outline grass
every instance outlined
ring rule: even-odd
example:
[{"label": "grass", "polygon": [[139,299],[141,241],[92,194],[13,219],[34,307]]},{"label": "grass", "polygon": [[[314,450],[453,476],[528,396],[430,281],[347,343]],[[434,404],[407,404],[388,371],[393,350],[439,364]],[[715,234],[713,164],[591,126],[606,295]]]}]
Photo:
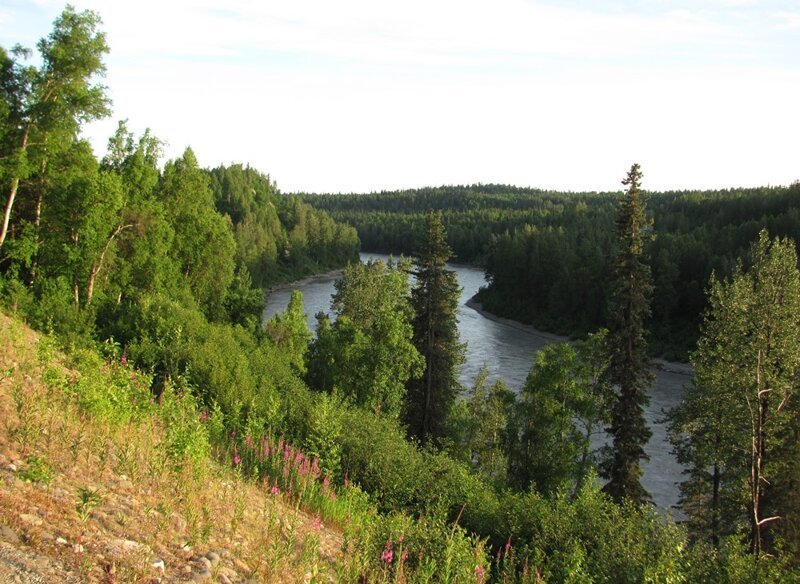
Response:
[{"label": "grass", "polygon": [[[342,554],[343,534],[338,530],[328,528],[284,495],[266,492],[260,483],[244,478],[238,470],[204,456],[194,456],[193,446],[182,449],[174,429],[165,429],[164,405],[150,404],[147,389],[134,371],[120,364],[99,363],[99,373],[71,369],[64,357],[18,322],[0,314],[0,475],[0,522],[12,528],[29,545],[89,582],[136,582],[159,576],[177,582],[199,571],[199,558],[213,551],[221,556],[211,571],[216,581],[254,579],[265,582],[301,582],[311,572],[315,581],[324,582],[348,559]],[[125,399],[125,406],[91,401],[91,392],[109,389],[110,401]],[[152,566],[161,559],[165,569]],[[82,367],[91,363],[85,356]]]},{"label": "grass", "polygon": [[380,515],[367,495],[354,485],[334,485],[315,460],[279,438],[269,436],[237,436],[226,433],[219,412],[203,413],[189,391],[168,390],[157,400],[149,392],[149,380],[120,360],[79,351],[66,358],[47,337],[40,337],[18,321],[0,313],[0,522],[12,528],[35,552],[49,556],[81,580],[95,582],[185,581],[205,570],[213,581],[306,582],[483,582],[490,569],[481,542],[466,535],[460,527],[429,516],[416,519],[400,514]]}]

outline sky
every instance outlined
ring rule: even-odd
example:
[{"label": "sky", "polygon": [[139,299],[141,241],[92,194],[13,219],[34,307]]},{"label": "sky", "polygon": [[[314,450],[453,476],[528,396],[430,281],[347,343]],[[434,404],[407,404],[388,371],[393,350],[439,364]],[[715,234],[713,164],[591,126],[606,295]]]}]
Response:
[{"label": "sky", "polygon": [[[283,192],[364,192],[454,184],[499,183],[558,190],[621,190],[620,182],[633,162],[641,164],[647,190],[724,188],[788,184],[800,178],[800,0],[562,0],[290,0],[72,0],[75,7],[99,12],[110,49],[104,81],[114,105],[112,117],[84,128],[99,157],[121,118],[138,134],[148,128],[166,143],[165,158],[176,158],[190,145],[202,166],[245,163],[269,175]],[[47,33],[65,4],[50,0],[0,0],[0,46],[34,46]]]}]

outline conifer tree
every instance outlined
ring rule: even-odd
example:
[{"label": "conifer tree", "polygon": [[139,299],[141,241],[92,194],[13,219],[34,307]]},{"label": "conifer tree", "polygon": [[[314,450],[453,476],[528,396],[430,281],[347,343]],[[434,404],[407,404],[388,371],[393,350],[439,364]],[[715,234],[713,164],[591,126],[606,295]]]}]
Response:
[{"label": "conifer tree", "polygon": [[416,283],[412,290],[412,303],[414,310],[414,344],[424,359],[425,369],[422,378],[409,382],[406,418],[409,434],[424,443],[437,444],[446,431],[446,422],[452,405],[461,389],[458,379],[458,370],[464,360],[465,346],[459,342],[457,323],[458,300],[461,292],[455,272],[446,268],[446,263],[453,254],[447,242],[441,213],[429,213],[426,218],[423,238],[415,262]]},{"label": "conifer tree", "polygon": [[650,228],[641,187],[642,174],[638,164],[634,164],[622,182],[628,188],[620,202],[616,222],[616,247],[612,285],[609,303],[609,331],[608,340],[610,363],[607,373],[609,382],[616,387],[616,395],[611,408],[611,424],[607,431],[613,436],[613,449],[603,468],[603,475],[610,480],[603,489],[618,501],[629,499],[636,502],[643,502],[649,499],[649,495],[640,483],[641,471],[640,460],[647,459],[644,447],[651,435],[644,416],[644,408],[649,402],[648,389],[654,379],[648,363],[644,322],[649,317],[652,291],[651,274],[646,259],[645,246]]}]

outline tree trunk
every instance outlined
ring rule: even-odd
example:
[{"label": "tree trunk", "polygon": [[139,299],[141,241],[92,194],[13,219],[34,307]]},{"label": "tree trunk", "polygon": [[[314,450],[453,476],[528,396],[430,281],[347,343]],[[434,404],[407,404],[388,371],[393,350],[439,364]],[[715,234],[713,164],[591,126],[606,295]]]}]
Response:
[{"label": "tree trunk", "polygon": [[719,524],[720,518],[720,472],[719,463],[715,460],[713,469],[712,484],[712,507],[711,530],[711,541],[713,546],[718,549],[719,547],[719,534],[720,528]]},{"label": "tree trunk", "polygon": [[86,305],[88,306],[91,302],[96,279],[96,277],[102,268],[105,256],[114,238],[125,229],[132,227],[132,223],[126,225],[119,225],[107,240],[97,262],[93,263],[89,276],[87,287]]},{"label": "tree trunk", "polygon": [[[20,178],[17,172],[17,176],[12,179],[11,187],[5,209],[2,227],[0,230],[0,249],[2,249],[3,244],[7,236],[11,213],[19,187]],[[24,153],[27,148],[28,139],[30,128],[30,123],[24,129],[22,143],[20,149],[20,153]]]},{"label": "tree trunk", "polygon": [[429,300],[427,322],[426,359],[426,365],[425,374],[426,376],[425,403],[423,415],[422,434],[422,441],[425,441],[430,431],[430,415],[433,387],[432,372],[433,340],[432,319],[430,302]]}]

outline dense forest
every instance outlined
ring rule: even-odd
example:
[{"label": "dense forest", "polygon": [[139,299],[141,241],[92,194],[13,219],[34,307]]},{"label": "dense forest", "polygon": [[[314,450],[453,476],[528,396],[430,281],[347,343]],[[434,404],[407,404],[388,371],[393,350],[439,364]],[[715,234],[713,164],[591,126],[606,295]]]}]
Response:
[{"label": "dense forest", "polygon": [[[456,261],[484,266],[490,286],[478,297],[489,311],[555,332],[581,336],[605,323],[612,252],[612,234],[618,193],[563,193],[499,185],[473,185],[351,195],[302,195],[306,202],[357,228],[364,250],[414,254],[412,234],[419,233],[425,213],[432,210],[442,211]],[[648,214],[653,218],[653,238],[648,248],[655,287],[650,325],[652,353],[684,361],[698,337],[707,284],[712,271],[721,277],[731,275],[736,263],[764,226],[771,234],[800,238],[800,183],[787,187],[647,193]]]},{"label": "dense forest", "polygon": [[[244,166],[202,170],[191,149],[160,167],[158,140],[149,133],[137,138],[122,123],[99,161],[80,134],[82,123],[109,114],[105,89],[97,83],[107,48],[98,15],[67,8],[38,46],[42,64],[29,65],[23,48],[0,52],[2,187],[6,203],[0,247],[0,299],[4,311],[53,336],[74,373],[52,372],[53,390],[62,389],[89,415],[129,420],[140,407],[160,414],[173,437],[165,454],[168,460],[210,456],[343,529],[343,552],[353,559],[345,582],[718,582],[797,581],[800,544],[797,539],[798,413],[800,279],[794,242],[774,235],[797,236],[796,188],[645,196],[638,164],[630,168],[624,195],[548,193],[489,186],[355,197],[296,197],[280,194],[267,176]],[[553,344],[532,357],[532,369],[519,395],[480,374],[468,391],[459,385],[456,370],[465,357],[454,318],[458,287],[447,261],[486,262],[493,294],[504,294],[515,316],[544,313],[556,325],[593,330],[577,344]],[[712,290],[696,353],[697,389],[671,419],[674,448],[690,472],[682,492],[687,525],[679,525],[650,507],[639,482],[642,445],[650,435],[641,415],[648,380],[646,331],[652,305],[654,331],[668,322],[693,327],[705,305],[706,286]],[[262,324],[263,285],[345,265],[332,302],[335,320],[320,314],[314,335],[306,325],[301,294],[294,294],[287,310]],[[352,219],[366,248],[410,253],[412,259],[358,264],[359,235],[342,221]],[[591,452],[589,436],[606,425],[614,443],[606,452]],[[116,381],[93,382],[107,370],[123,372]],[[363,200],[384,210],[344,209]]]}]

